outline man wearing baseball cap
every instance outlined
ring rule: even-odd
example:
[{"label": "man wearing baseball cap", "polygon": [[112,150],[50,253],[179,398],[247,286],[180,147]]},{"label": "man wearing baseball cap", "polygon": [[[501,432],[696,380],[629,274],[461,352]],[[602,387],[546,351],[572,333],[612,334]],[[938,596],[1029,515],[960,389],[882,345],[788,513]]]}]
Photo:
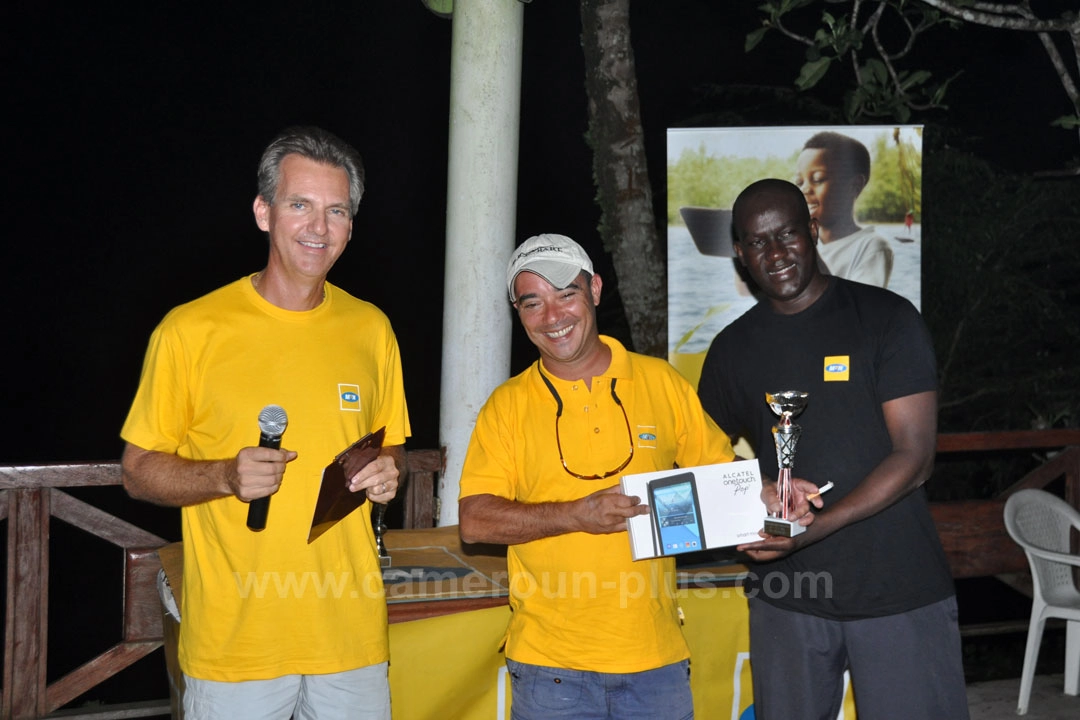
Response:
[{"label": "man wearing baseball cap", "polygon": [[459,505],[462,541],[508,544],[511,617],[504,645],[512,684],[512,716],[517,720],[653,717],[692,718],[687,646],[680,629],[673,558],[631,561],[626,519],[649,512],[640,499],[620,493],[620,475],[731,461],[735,457],[729,439],[703,411],[694,389],[664,360],[629,352],[615,339],[600,335],[595,320],[603,283],[584,250],[567,236],[546,233],[528,239],[511,254],[506,279],[510,301],[541,359],[496,389],[479,413],[463,467]]}]

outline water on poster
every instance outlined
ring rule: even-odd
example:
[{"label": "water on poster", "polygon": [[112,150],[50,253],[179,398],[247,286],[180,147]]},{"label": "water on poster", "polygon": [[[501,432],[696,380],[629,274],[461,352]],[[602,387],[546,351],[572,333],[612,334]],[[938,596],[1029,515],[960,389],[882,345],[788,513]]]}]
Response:
[{"label": "water on poster", "polygon": [[[752,296],[740,294],[736,280],[735,259],[707,256],[699,253],[685,225],[673,225],[668,227],[668,250],[669,356],[674,358],[675,354],[694,355],[706,352],[710,343],[718,332],[749,309],[756,302]],[[894,265],[888,288],[909,299],[917,308],[921,308],[921,227],[918,223],[909,230],[902,224],[875,224],[876,232],[890,241],[894,254]]]}]

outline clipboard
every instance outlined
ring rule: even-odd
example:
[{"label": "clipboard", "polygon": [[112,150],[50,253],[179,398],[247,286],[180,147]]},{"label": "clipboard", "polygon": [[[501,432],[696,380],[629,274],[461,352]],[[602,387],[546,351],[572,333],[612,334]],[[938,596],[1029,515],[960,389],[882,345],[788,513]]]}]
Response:
[{"label": "clipboard", "polygon": [[349,492],[347,485],[349,479],[379,455],[385,432],[385,426],[374,432],[367,434],[340,453],[333,460],[323,471],[320,489],[307,541],[312,542],[365,502],[367,498],[366,492]]}]

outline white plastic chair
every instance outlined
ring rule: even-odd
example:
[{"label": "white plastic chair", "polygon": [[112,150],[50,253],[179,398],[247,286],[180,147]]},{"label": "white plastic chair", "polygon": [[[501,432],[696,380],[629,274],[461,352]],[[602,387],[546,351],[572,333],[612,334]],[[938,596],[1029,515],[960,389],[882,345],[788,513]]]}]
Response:
[{"label": "white plastic chair", "polygon": [[1073,580],[1073,567],[1080,567],[1080,556],[1070,552],[1070,527],[1080,531],[1080,512],[1055,495],[1039,489],[1024,489],[1009,497],[1004,508],[1004,520],[1008,533],[1025,550],[1033,577],[1034,593],[1020,687],[1018,714],[1027,714],[1033,679],[1046,618],[1061,618],[1067,621],[1066,639],[1065,694],[1076,696],[1080,685],[1080,594]]}]

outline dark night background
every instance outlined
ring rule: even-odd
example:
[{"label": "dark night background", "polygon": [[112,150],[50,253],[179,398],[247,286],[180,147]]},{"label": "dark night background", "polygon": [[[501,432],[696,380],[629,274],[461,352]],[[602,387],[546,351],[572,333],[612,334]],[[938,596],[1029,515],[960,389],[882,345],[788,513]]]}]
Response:
[{"label": "dark night background", "polygon": [[[167,310],[263,266],[267,244],[252,219],[256,164],[262,148],[284,125],[321,124],[355,145],[365,158],[368,180],[349,249],[332,272],[330,280],[385,309],[399,332],[414,430],[413,447],[437,446],[451,22],[429,13],[418,0],[368,0],[354,3],[265,4],[257,11],[226,5],[175,4],[63,9],[46,3],[15,9],[3,32],[7,122],[15,121],[6,169],[9,196],[3,309],[8,367],[1,463],[116,459],[122,447],[117,433],[134,392],[148,335]],[[568,233],[590,248],[610,286],[615,279],[599,246],[590,154],[584,140],[587,121],[577,3],[538,0],[525,7],[518,229],[506,248],[539,231]],[[773,36],[748,56],[742,52],[744,37],[759,22],[755,2],[668,1],[632,3],[633,34],[648,155],[658,210],[664,206],[665,129],[713,117],[706,86],[758,84],[790,85],[802,56],[799,47]],[[970,31],[967,50],[957,51],[955,36],[925,52],[967,72],[956,86],[943,124],[968,132],[964,141],[1002,161],[1045,167],[1059,164],[1076,138],[1046,125],[1069,107],[1034,36]],[[532,357],[515,333],[515,369]],[[620,334],[620,319],[608,309],[608,332]]]},{"label": "dark night background", "polygon": [[[451,22],[429,13],[418,0],[354,0],[350,2],[231,4],[13,4],[0,34],[6,128],[13,142],[5,154],[6,191],[3,302],[5,376],[0,464],[117,460],[123,447],[118,434],[134,392],[149,332],[169,309],[264,266],[267,242],[254,223],[255,168],[262,149],[281,128],[291,124],[320,124],[355,145],[366,160],[367,189],[354,224],[353,242],[331,274],[331,281],[384,309],[397,328],[414,433],[410,448],[437,447]],[[517,232],[505,248],[536,232],[561,232],[576,238],[592,252],[607,292],[616,288],[609,258],[600,250],[590,153],[584,139],[587,123],[578,3],[561,0],[538,0],[526,5]],[[642,113],[658,218],[664,218],[665,129],[719,116],[706,87],[766,84],[790,87],[803,56],[800,47],[772,36],[749,56],[743,53],[744,38],[759,22],[755,0],[635,0],[631,9]],[[1077,151],[1075,135],[1046,126],[1070,108],[1035,36],[972,29],[923,51],[929,59],[966,72],[950,93],[951,110],[934,118],[958,143],[1014,170],[1056,168]],[[114,497],[104,499],[117,513],[178,540],[177,514]],[[89,604],[114,583],[108,573],[93,582],[63,579],[68,571],[54,553],[53,597],[71,587]],[[53,638],[92,632],[59,609],[50,619]],[[601,330],[625,338],[625,323],[610,302],[601,312]],[[534,357],[519,331],[515,331],[514,371]],[[118,636],[108,624],[87,641],[98,653]],[[798,118],[776,117],[761,124],[798,124]],[[825,86],[822,96],[836,100],[842,88]],[[54,543],[65,541],[64,529],[54,522]]]}]

